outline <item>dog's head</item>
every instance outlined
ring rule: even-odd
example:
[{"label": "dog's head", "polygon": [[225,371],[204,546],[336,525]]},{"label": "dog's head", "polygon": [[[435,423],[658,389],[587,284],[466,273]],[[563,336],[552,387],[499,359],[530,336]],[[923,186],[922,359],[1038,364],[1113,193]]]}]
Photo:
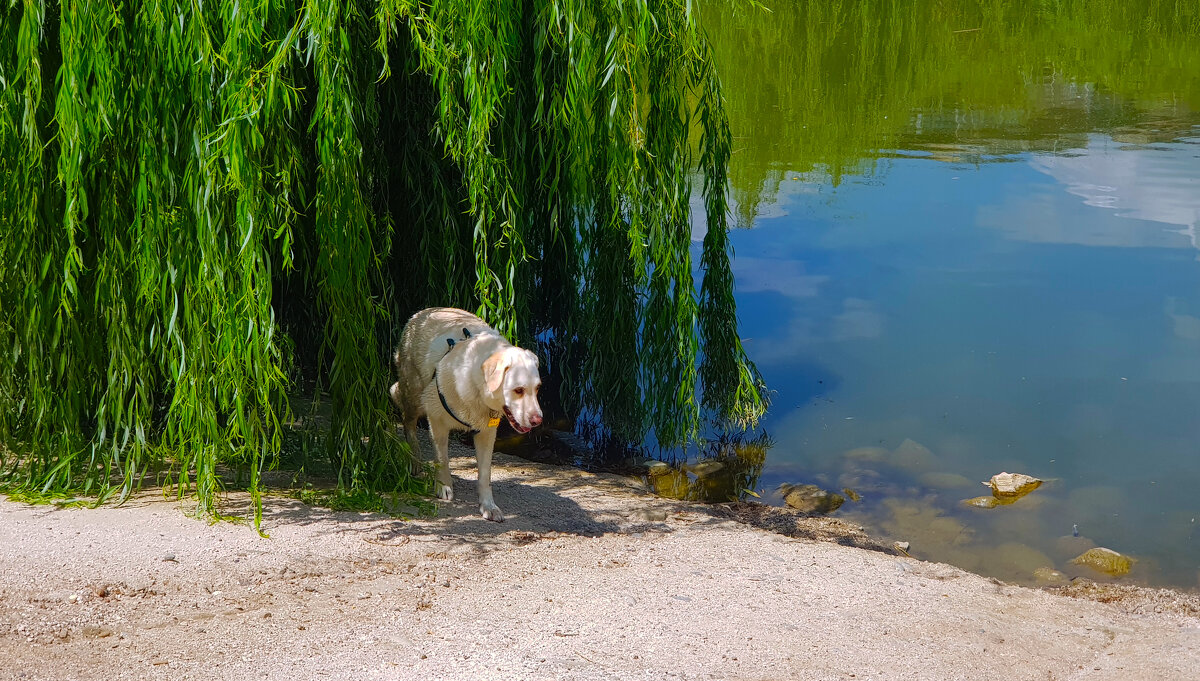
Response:
[{"label": "dog's head", "polygon": [[515,347],[510,347],[492,354],[482,365],[487,391],[503,399],[503,411],[513,429],[520,433],[528,432],[542,423],[542,413],[537,396],[541,384],[537,356],[530,351]]}]

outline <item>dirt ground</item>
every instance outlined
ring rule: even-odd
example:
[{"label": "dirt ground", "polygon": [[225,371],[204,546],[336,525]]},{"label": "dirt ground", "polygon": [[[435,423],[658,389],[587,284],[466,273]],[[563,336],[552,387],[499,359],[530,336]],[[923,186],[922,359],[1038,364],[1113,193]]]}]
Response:
[{"label": "dirt ground", "polygon": [[264,524],[269,540],[243,525],[195,521],[174,504],[149,495],[116,508],[65,509],[0,501],[0,679],[647,679],[1200,679],[1200,597],[1176,592],[1072,586],[1079,598],[1016,586],[895,554],[842,522],[750,507],[696,507],[655,498],[618,476],[596,475],[497,455],[495,493],[509,521],[491,524],[476,515],[473,458],[455,457],[457,501],[441,505],[437,520],[402,521],[380,515],[326,511],[285,498],[269,498]]}]

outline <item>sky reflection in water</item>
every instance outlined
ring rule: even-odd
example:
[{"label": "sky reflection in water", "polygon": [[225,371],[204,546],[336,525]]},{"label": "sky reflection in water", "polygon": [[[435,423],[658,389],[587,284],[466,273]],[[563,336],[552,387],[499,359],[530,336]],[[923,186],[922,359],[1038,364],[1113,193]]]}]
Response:
[{"label": "sky reflection in water", "polygon": [[[740,142],[731,174],[745,228],[732,235],[742,338],[776,396],[765,426],[774,441],[757,488],[769,493],[781,483],[816,483],[835,491],[850,485],[865,496],[861,504],[848,503],[838,513],[911,544],[914,555],[1024,582],[1042,565],[1094,578],[1068,562],[1091,542],[1138,557],[1132,579],[1188,587],[1200,586],[1200,116],[1194,112],[1200,85],[1156,67],[1156,54],[1095,55],[1064,63],[1053,37],[1021,39],[1021,26],[979,42],[1031,46],[1013,70],[1032,73],[1005,92],[1005,83],[976,83],[968,64],[948,76],[937,67],[949,53],[985,62],[989,50],[958,43],[951,24],[929,39],[932,66],[904,46],[790,44],[786,31],[807,30],[806,14],[825,11],[820,4],[801,1],[779,10],[769,23],[743,17],[717,30],[718,47],[745,30],[763,35],[763,55],[733,58],[752,72],[727,77],[733,130]],[[1003,470],[1027,473],[1051,482],[1014,505],[985,511],[961,506],[961,500],[988,492],[978,483]],[[1200,42],[1169,30],[1147,45],[1176,55],[1162,64],[1200,63]],[[907,438],[928,447],[933,460],[895,467],[863,447],[896,448]],[[843,74],[844,65],[882,60],[912,64],[897,85],[880,75]],[[1122,59],[1140,76],[1132,86],[1120,79]],[[925,26],[898,14],[877,21]],[[1126,89],[1120,94],[1096,85],[1088,76]],[[1046,17],[1043,23],[1071,26],[1070,17]],[[951,93],[934,105],[928,92]]]},{"label": "sky reflection in water", "polygon": [[[867,496],[916,499],[915,507],[959,518],[970,538],[941,538],[950,546],[913,546],[919,554],[987,571],[971,554],[990,544],[1016,541],[1040,551],[1062,568],[1055,541],[1078,525],[1082,534],[1117,550],[1154,558],[1143,576],[1182,584],[1196,579],[1200,530],[1193,521],[1200,482],[1200,251],[1193,242],[1200,206],[1200,146],[1192,140],[1135,149],[1094,134],[1083,152],[1069,156],[1022,154],[1021,162],[966,166],[923,159],[889,159],[870,182],[849,181],[836,189],[800,179],[783,182],[774,215],[735,235],[739,308],[748,350],[778,394],[766,427],[775,441],[760,485],[768,491],[781,481],[811,480],[836,488],[856,483]],[[982,512],[957,507],[958,500],[986,492],[978,483],[1003,469],[1060,480],[1026,499],[1027,505]],[[846,463],[844,451],[867,445],[895,448],[907,437],[928,446],[938,459],[926,470],[906,471]],[[896,507],[865,505],[862,520],[912,537],[930,517],[888,522]],[[943,490],[921,482],[928,472],[962,475],[970,484]],[[881,477],[855,476],[865,468]]]}]

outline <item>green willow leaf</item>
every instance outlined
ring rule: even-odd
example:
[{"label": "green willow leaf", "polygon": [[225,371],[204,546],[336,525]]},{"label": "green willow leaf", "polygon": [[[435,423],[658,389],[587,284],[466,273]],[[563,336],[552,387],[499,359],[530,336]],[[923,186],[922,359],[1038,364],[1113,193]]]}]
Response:
[{"label": "green willow leaf", "polygon": [[[698,435],[707,416],[723,427],[752,425],[765,406],[762,383],[737,340],[725,216],[729,135],[712,58],[685,2],[394,0],[244,0],[57,3],[25,0],[7,3],[0,18],[0,292],[0,489],[127,497],[150,475],[213,516],[223,488],[244,482],[260,521],[260,480],[295,433],[293,410],[318,427],[320,447],[350,495],[422,491],[388,409],[389,353],[408,314],[426,305],[470,308],[543,357],[549,407],[608,436],[677,446]],[[692,195],[703,195],[707,228],[699,269],[692,259]],[[304,432],[305,451],[319,440]]]}]

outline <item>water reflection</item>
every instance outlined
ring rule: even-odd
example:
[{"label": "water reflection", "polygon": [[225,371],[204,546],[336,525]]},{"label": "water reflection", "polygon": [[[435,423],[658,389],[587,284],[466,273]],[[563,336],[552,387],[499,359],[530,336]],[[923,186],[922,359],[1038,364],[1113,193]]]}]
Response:
[{"label": "water reflection", "polygon": [[[1113,136],[1098,134],[1089,135],[1087,146],[1074,154],[1036,155],[1030,162],[1031,166],[1053,178],[1071,194],[1082,199],[1086,205],[1106,209],[1115,218],[1107,231],[1081,230],[1075,234],[1059,235],[1060,242],[1110,246],[1188,247],[1199,250],[1195,228],[1200,219],[1200,130],[1196,130],[1198,137],[1154,144],[1127,145]],[[1172,228],[1146,229],[1128,219],[1172,225]]]},{"label": "water reflection", "polygon": [[[736,233],[734,269],[745,345],[777,394],[766,428],[774,438],[756,490],[803,483],[861,492],[862,501],[837,511],[883,534],[910,542],[912,554],[1027,583],[1057,573],[1098,577],[1070,560],[1099,545],[1137,557],[1130,578],[1186,586],[1200,585],[1200,418],[1200,273],[1196,233],[1200,203],[1200,3],[1004,1],[880,3],[798,0],[773,4],[769,13],[721,3],[702,6],[722,68],[736,146],[730,175],[741,225],[756,228]],[[1003,470],[1027,472],[1050,482],[1016,503],[981,510],[961,502],[988,492],[978,483]]]},{"label": "water reflection", "polygon": [[659,495],[675,499],[715,503],[739,500],[747,495],[760,496],[756,491],[771,441],[766,435],[761,434],[753,438],[723,437],[706,444],[703,454],[694,462],[675,465],[651,462],[645,474],[649,486]]},{"label": "water reflection", "polygon": [[817,171],[836,187],[846,177],[874,174],[875,160],[893,150],[924,150],[943,160],[972,164],[1028,150],[1058,152],[1084,146],[1089,132],[1111,129],[1123,141],[1172,139],[1193,124],[1200,105],[1200,48],[1200,3],[1160,3],[1147,0],[1065,0],[1051,4],[1034,0],[983,0],[945,3],[926,0],[881,3],[852,0],[788,0],[770,3],[768,12],[737,2],[702,3],[703,22],[714,43],[736,142],[730,175],[743,224],[749,225],[761,204],[770,204],[785,177]]}]

